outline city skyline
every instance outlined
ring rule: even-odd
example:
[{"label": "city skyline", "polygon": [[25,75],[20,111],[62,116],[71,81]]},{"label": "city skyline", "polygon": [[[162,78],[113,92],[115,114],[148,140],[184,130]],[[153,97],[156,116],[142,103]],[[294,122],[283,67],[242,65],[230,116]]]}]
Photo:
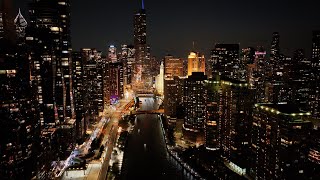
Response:
[{"label": "city skyline", "polygon": [[[242,2],[231,1],[225,2],[215,2],[203,0],[195,5],[191,2],[187,2],[179,0],[173,1],[151,1],[145,0],[145,6],[147,13],[147,20],[148,28],[147,41],[152,44],[151,55],[161,59],[167,54],[171,54],[186,59],[190,51],[193,50],[192,42],[194,41],[196,50],[208,56],[216,43],[240,43],[240,48],[262,46],[270,50],[272,33],[279,32],[280,36],[280,44],[281,52],[288,56],[292,56],[295,49],[304,48],[308,58],[311,54],[311,45],[312,31],[320,28],[318,21],[320,18],[320,14],[316,13],[319,2],[308,1],[301,3],[285,1],[252,2],[254,1]],[[105,54],[107,48],[111,43],[118,47],[122,44],[133,44],[132,15],[137,9],[141,7],[141,1],[133,1],[125,0],[110,2],[94,0],[90,2],[90,6],[85,2],[76,2],[72,7],[71,22],[72,44],[74,50],[78,50],[81,48],[94,47],[100,50]],[[22,14],[29,20],[27,1],[21,0],[15,0],[16,13],[21,6]],[[194,7],[198,13],[191,13]],[[83,11],[84,7],[88,10]],[[182,13],[177,13],[181,10]]]}]

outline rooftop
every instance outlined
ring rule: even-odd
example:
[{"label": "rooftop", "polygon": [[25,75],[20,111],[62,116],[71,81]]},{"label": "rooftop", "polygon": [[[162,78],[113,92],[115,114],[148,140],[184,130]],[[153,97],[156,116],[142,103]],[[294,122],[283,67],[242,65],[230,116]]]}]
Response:
[{"label": "rooftop", "polygon": [[295,116],[296,116],[300,115],[298,116],[312,115],[308,112],[301,111],[297,106],[296,106],[292,104],[275,104],[270,103],[266,104],[256,104],[255,106],[260,108],[261,109],[272,112],[279,114]]}]

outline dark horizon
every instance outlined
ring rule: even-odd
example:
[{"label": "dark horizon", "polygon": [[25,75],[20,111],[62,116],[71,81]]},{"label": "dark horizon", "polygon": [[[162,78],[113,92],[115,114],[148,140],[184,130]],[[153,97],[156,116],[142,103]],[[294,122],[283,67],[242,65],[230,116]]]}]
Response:
[{"label": "dark horizon", "polygon": [[[269,53],[271,42],[272,32],[280,32],[280,44],[281,52],[286,55],[291,56],[294,50],[303,48],[307,57],[311,55],[311,44],[312,31],[320,29],[320,14],[316,12],[320,3],[311,1],[295,2],[285,0],[280,2],[276,1],[258,2],[248,1],[245,3],[232,0],[225,2],[216,2],[205,0],[195,3],[180,0],[172,1],[167,0],[159,1],[151,1],[145,0],[145,6],[147,13],[147,32],[148,36],[147,43],[151,45],[151,55],[161,58],[168,53],[178,57],[187,58],[188,52],[192,50],[192,42],[195,41],[195,49],[208,56],[215,43],[240,43],[240,48],[263,46]],[[134,12],[141,8],[141,0],[135,0],[103,1],[93,0],[89,2],[72,1],[72,23],[71,27],[72,33],[72,42],[73,50],[78,50],[85,47],[96,48],[106,53],[107,46],[113,44],[118,47],[122,44],[133,44],[133,26],[132,22]],[[23,0],[15,0],[16,11],[21,6],[23,15],[28,19],[27,8],[27,1]]]}]

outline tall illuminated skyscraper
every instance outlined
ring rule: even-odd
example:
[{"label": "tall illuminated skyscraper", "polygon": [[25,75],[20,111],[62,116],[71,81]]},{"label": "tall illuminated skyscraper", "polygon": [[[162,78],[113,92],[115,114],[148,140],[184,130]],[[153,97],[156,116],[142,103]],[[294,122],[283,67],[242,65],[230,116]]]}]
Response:
[{"label": "tall illuminated skyscraper", "polygon": [[147,49],[147,32],[146,15],[146,11],[144,5],[144,1],[142,1],[142,5],[140,10],[134,14],[134,47],[136,51],[135,52],[136,63],[140,64],[141,65],[145,63],[146,63]]},{"label": "tall illuminated skyscraper", "polygon": [[[42,46],[46,52],[33,51],[31,58],[33,62],[39,62],[40,74],[35,74],[36,77],[42,77],[37,80],[49,79],[52,84],[48,86],[48,92],[53,92],[49,94],[46,93],[40,94],[38,97],[53,96],[49,98],[54,100],[49,103],[43,102],[41,105],[43,110],[43,114],[45,117],[47,111],[54,112],[54,117],[44,120],[44,123],[53,123],[57,120],[61,123],[66,122],[66,123],[75,117],[73,100],[71,68],[72,70],[71,51],[70,24],[70,1],[68,0],[55,1],[47,0],[34,0],[30,5],[30,24],[32,28],[36,28],[28,35],[30,40],[37,40],[39,35],[36,31],[42,29],[42,32],[47,31],[47,35],[43,34],[41,41],[38,41],[38,46]],[[47,64],[48,71],[44,71],[43,65]],[[47,73],[45,72],[52,72],[53,73]]]},{"label": "tall illuminated skyscraper", "polygon": [[206,71],[205,66],[206,66],[205,62],[205,58],[204,55],[200,55],[200,53],[196,52],[191,52],[188,57],[188,76],[191,76],[193,72],[201,72],[205,73]]},{"label": "tall illuminated skyscraper", "polygon": [[205,84],[205,80],[207,80],[207,76],[202,72],[192,72],[192,75],[185,79],[184,84],[184,98],[185,115],[184,122],[183,126],[185,130],[196,132],[201,132],[204,130],[206,117],[206,107],[207,93]]},{"label": "tall illuminated skyscraper", "polygon": [[315,118],[320,119],[320,74],[320,31],[315,31],[313,32],[312,45],[312,57],[311,55],[312,60],[313,78],[315,83],[313,84],[312,88],[312,92],[310,96],[311,107],[312,113]]},{"label": "tall illuminated skyscraper", "polygon": [[147,27],[146,16],[146,12],[144,4],[144,1],[142,0],[142,2],[140,10],[135,13],[134,16],[134,37],[135,59],[135,66],[134,70],[135,82],[136,82],[142,86],[141,82],[143,82],[144,89],[145,88],[151,88],[151,87],[153,83],[153,79],[151,69],[151,64],[152,66],[151,60],[150,47],[147,43]]},{"label": "tall illuminated skyscraper", "polygon": [[251,114],[253,102],[254,99],[246,81],[241,81],[227,78],[223,78],[221,82],[221,89],[219,92],[219,119],[218,124],[219,142],[219,146],[222,152],[222,156],[226,159],[228,164],[234,167],[239,174],[245,174],[248,166],[249,160],[250,137],[251,137],[250,131],[252,123],[251,120]]},{"label": "tall illuminated skyscraper", "polygon": [[25,31],[28,24],[26,20],[21,13],[21,12],[20,8],[18,14],[16,17],[14,21],[16,28],[17,35],[19,38],[23,38],[25,35]]},{"label": "tall illuminated skyscraper", "polygon": [[9,43],[14,44],[16,40],[16,34],[14,21],[13,12],[12,0],[3,0],[1,4],[0,10],[1,18],[2,22],[1,21],[0,25],[2,24],[2,28],[0,27],[0,33],[2,33],[1,37],[2,37]]},{"label": "tall illuminated skyscraper", "polygon": [[271,48],[270,59],[270,71],[272,76],[274,75],[276,70],[279,68],[278,66],[280,62],[280,37],[278,32],[274,32],[272,38]]},{"label": "tall illuminated skyscraper", "polygon": [[211,62],[213,63],[212,68],[213,72],[213,77],[219,75],[223,77],[236,78],[238,78],[238,72],[240,64],[239,55],[239,44],[216,44],[214,49],[211,52]]}]

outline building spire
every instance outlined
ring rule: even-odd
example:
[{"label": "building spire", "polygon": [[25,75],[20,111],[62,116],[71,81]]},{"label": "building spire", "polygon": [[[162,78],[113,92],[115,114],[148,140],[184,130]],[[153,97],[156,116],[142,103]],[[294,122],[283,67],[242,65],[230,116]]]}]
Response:
[{"label": "building spire", "polygon": [[142,9],[144,10],[145,9],[144,0],[142,0]]}]

